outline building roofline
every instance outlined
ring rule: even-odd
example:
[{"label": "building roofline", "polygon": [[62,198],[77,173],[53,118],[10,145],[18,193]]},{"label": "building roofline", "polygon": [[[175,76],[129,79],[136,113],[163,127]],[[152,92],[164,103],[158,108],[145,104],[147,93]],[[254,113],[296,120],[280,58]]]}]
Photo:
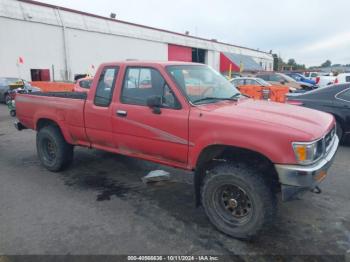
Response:
[{"label": "building roofline", "polygon": [[204,38],[195,36],[188,35],[168,30],[153,27],[139,24],[111,18],[106,17],[90,13],[77,10],[69,8],[45,3],[37,1],[31,0],[19,0],[17,1],[40,6],[42,6],[52,8],[74,13],[88,16],[92,17],[106,20],[125,24],[139,27],[158,31],[177,35],[181,36],[200,40],[207,41],[215,43],[222,44],[234,47],[247,49],[250,50],[257,52],[268,54],[270,54],[269,52],[257,50],[257,49],[250,48],[223,42],[218,41]]}]

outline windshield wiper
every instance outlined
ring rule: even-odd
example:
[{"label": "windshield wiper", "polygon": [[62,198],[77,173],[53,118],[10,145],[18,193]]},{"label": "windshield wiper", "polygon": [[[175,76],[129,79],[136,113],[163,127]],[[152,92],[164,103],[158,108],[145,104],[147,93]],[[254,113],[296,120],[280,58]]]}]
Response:
[{"label": "windshield wiper", "polygon": [[207,101],[222,101],[224,100],[237,101],[236,95],[233,96],[228,98],[212,97],[204,97],[193,101],[193,103],[195,103]]},{"label": "windshield wiper", "polygon": [[234,95],[229,98],[231,99],[235,99],[236,101],[238,97],[243,95],[241,93],[238,93],[234,94]]}]

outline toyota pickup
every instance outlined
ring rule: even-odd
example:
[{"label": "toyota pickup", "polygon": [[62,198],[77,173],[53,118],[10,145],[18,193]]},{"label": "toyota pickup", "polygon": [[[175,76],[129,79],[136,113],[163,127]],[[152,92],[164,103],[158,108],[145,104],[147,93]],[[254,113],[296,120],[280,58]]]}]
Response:
[{"label": "toyota pickup", "polygon": [[216,71],[203,64],[176,62],[154,62],[125,61],[103,64],[99,67],[89,92],[19,94],[16,99],[18,121],[14,124],[18,130],[29,128],[37,131],[36,140],[37,153],[42,165],[51,171],[56,172],[68,167],[73,158],[74,146],[80,146],[98,149],[142,159],[182,169],[193,171],[196,205],[202,205],[210,221],[221,231],[236,238],[249,239],[272,223],[277,207],[277,198],[289,200],[306,191],[319,191],[319,183],[324,179],[337,151],[338,143],[335,121],[332,115],[314,110],[285,104],[250,99],[241,94],[235,87]]}]

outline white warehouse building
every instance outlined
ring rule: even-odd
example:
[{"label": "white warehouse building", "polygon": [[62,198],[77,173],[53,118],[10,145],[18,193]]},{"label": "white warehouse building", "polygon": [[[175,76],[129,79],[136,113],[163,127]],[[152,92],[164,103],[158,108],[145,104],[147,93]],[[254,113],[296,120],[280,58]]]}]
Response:
[{"label": "white warehouse building", "polygon": [[204,63],[223,73],[229,70],[238,71],[242,69],[248,71],[271,71],[273,67],[273,59],[272,54],[252,49],[193,36],[131,23],[78,11],[66,8],[28,0],[0,0],[0,77],[20,77],[24,79],[33,81],[62,80],[72,81],[77,75],[89,73],[93,73],[95,67],[104,62],[132,59],[167,61],[165,60],[190,61]]}]

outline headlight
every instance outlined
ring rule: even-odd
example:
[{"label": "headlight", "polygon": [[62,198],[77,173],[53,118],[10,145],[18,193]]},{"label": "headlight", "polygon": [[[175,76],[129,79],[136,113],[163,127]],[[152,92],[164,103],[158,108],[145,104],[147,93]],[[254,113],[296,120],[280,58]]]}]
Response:
[{"label": "headlight", "polygon": [[323,156],[323,139],[320,139],[320,140],[308,143],[302,142],[296,142],[292,143],[294,152],[297,160],[299,164],[305,165],[314,163],[316,161]]}]

